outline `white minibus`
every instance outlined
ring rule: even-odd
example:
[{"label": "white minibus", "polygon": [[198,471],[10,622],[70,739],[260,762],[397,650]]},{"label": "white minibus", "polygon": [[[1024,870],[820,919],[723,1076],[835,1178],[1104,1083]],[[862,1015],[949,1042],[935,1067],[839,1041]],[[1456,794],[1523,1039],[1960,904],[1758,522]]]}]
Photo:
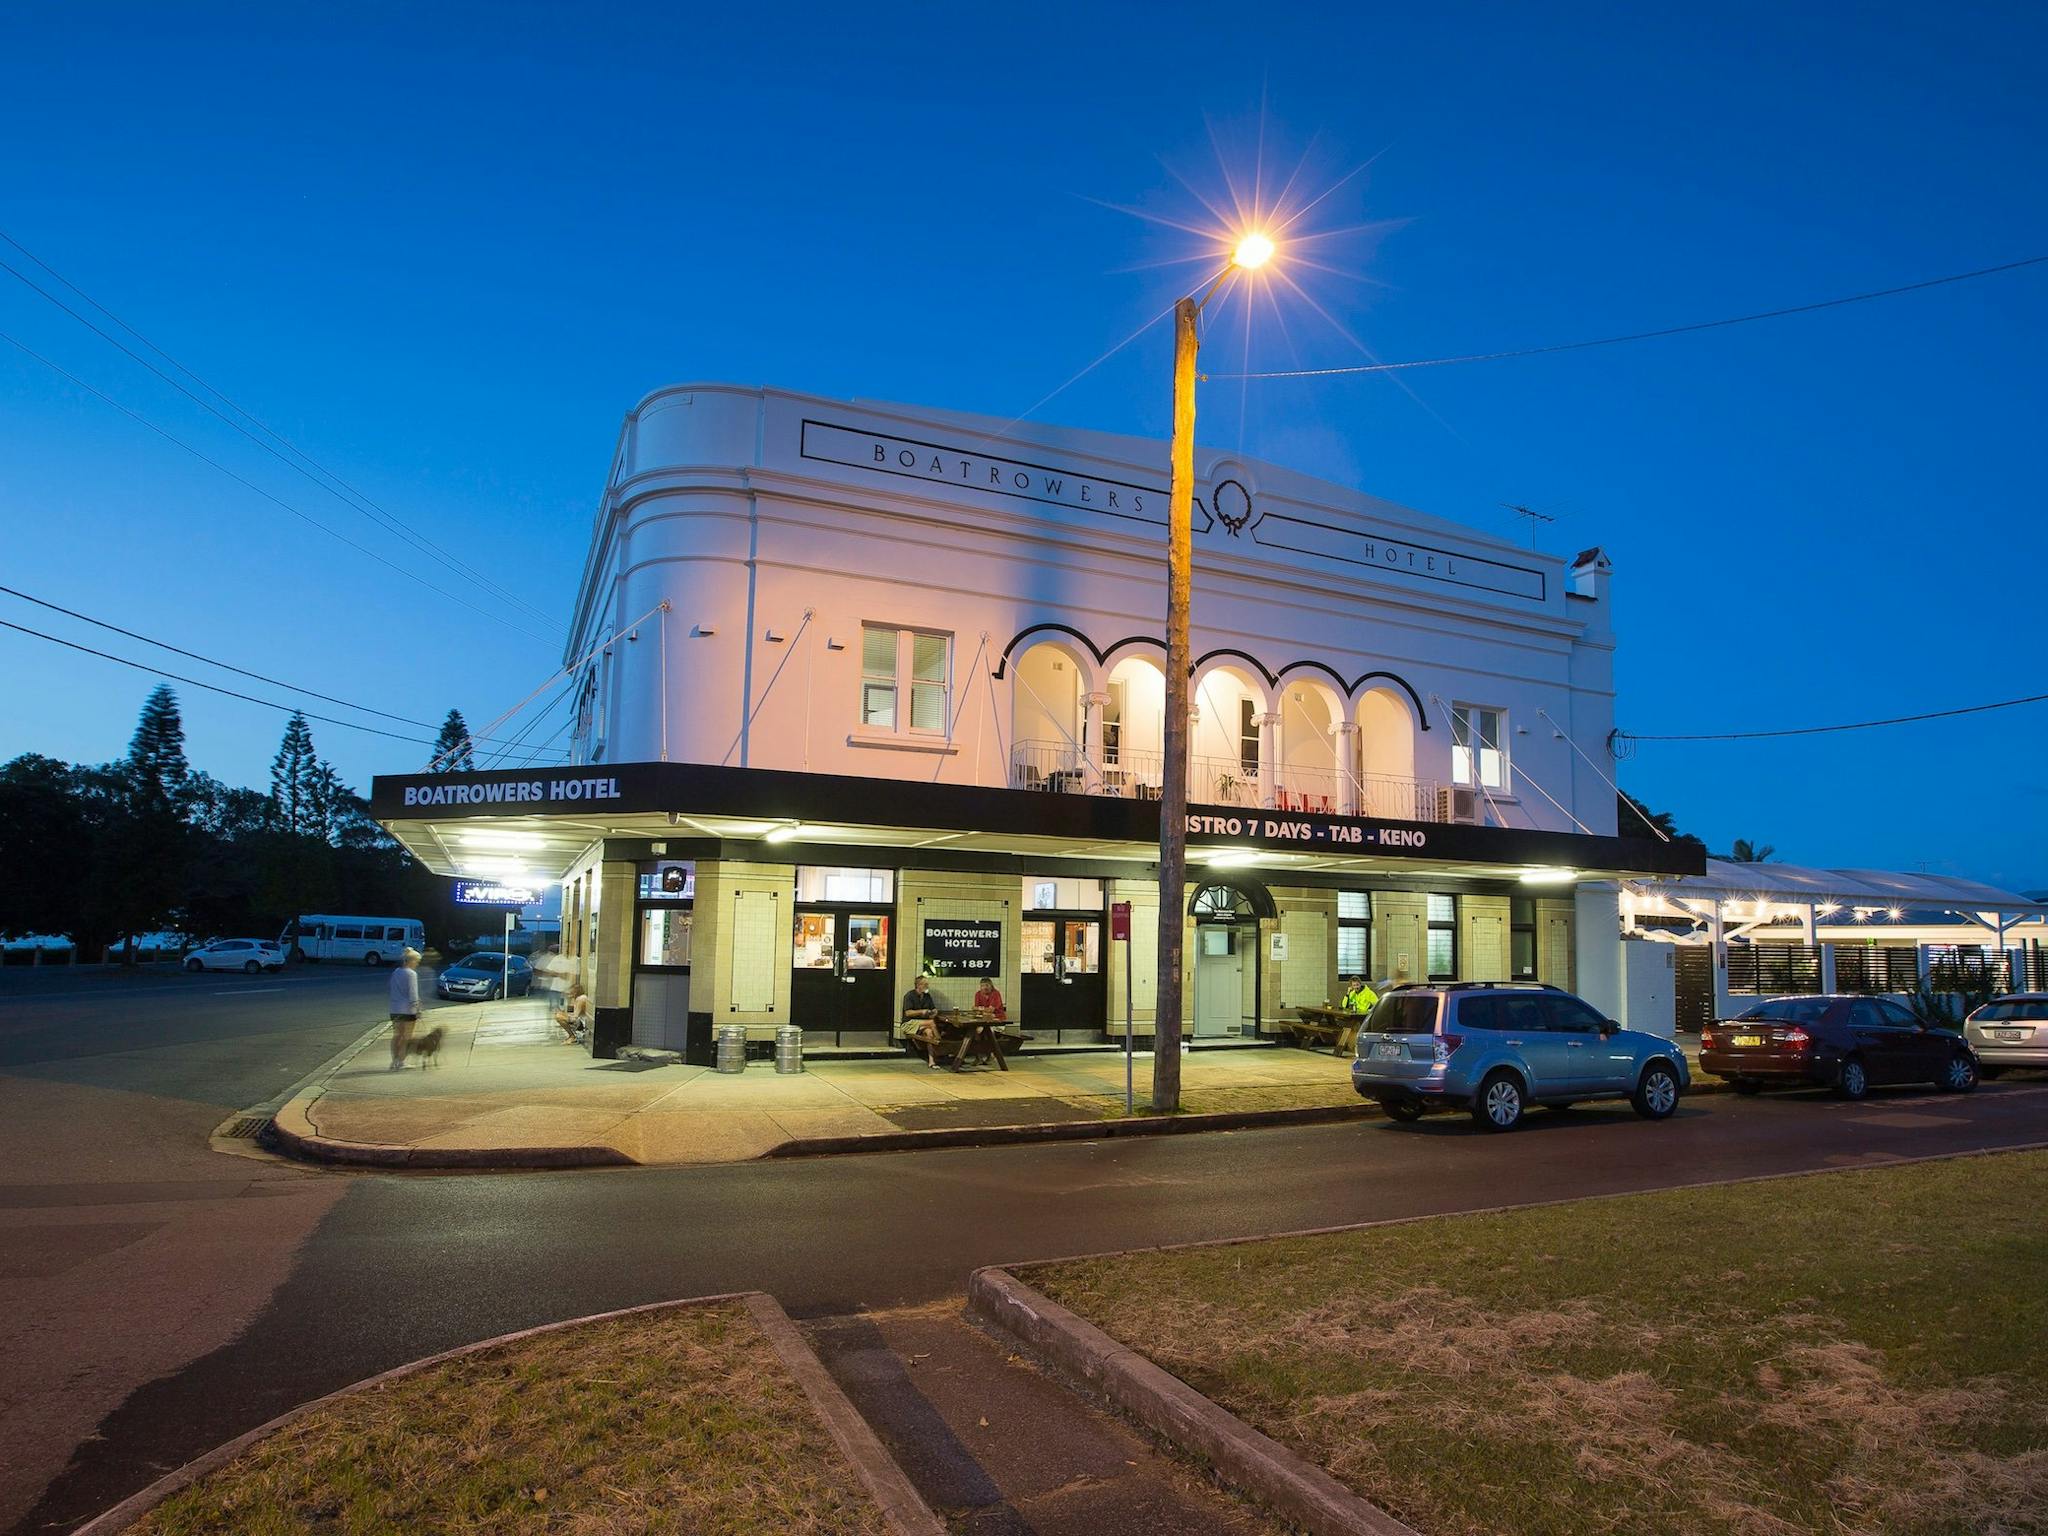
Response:
[{"label": "white minibus", "polygon": [[280,938],[288,950],[309,961],[333,960],[374,966],[395,961],[406,947],[425,950],[424,927],[420,920],[400,917],[373,917],[317,914],[300,916],[286,926]]}]

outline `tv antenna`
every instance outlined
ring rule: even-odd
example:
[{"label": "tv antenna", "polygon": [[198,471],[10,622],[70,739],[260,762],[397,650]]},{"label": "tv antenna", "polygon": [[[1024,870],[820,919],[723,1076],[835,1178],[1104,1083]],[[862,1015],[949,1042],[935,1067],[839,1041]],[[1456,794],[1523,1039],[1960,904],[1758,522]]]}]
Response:
[{"label": "tv antenna", "polygon": [[1536,547],[1538,524],[1553,524],[1557,518],[1521,504],[1503,503],[1502,506],[1513,513],[1528,520],[1529,545],[1532,550]]}]

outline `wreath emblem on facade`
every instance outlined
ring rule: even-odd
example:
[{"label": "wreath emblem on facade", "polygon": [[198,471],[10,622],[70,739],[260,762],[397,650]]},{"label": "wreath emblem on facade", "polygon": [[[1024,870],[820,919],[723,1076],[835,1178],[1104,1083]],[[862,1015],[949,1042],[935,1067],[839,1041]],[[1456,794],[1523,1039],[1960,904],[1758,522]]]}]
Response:
[{"label": "wreath emblem on facade", "polygon": [[1218,483],[1214,490],[1213,497],[1217,518],[1231,537],[1237,537],[1253,521],[1253,506],[1250,493],[1240,482],[1230,479]]}]

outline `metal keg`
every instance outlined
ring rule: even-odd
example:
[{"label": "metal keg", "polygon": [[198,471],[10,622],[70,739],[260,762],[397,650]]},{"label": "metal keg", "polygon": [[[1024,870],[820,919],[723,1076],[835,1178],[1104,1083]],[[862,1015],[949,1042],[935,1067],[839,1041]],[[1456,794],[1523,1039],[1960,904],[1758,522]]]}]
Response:
[{"label": "metal keg", "polygon": [[779,1074],[795,1074],[803,1072],[802,1045],[802,1028],[792,1025],[784,1025],[777,1028],[775,1043],[775,1071]]},{"label": "metal keg", "polygon": [[738,1024],[723,1024],[718,1027],[716,1042],[716,1071],[723,1074],[742,1074],[745,1069],[747,1041],[746,1026]]}]

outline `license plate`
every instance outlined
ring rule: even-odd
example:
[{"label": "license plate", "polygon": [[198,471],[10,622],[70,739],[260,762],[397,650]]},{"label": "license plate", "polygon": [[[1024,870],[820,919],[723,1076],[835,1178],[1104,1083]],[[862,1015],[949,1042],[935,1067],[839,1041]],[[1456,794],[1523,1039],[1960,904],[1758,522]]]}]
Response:
[{"label": "license plate", "polygon": [[2004,1042],[2020,1042],[2026,1040],[2030,1032],[2026,1030],[2014,1028],[2000,1028],[1992,1032],[1995,1038]]},{"label": "license plate", "polygon": [[1407,1053],[1405,1048],[1401,1043],[1392,1041],[1375,1042],[1373,1050],[1373,1058],[1379,1060],[1398,1060],[1405,1059]]},{"label": "license plate", "polygon": [[1734,1036],[1733,1043],[1736,1047],[1762,1047],[1766,1042],[1763,1036],[1756,1034],[1739,1034]]}]

